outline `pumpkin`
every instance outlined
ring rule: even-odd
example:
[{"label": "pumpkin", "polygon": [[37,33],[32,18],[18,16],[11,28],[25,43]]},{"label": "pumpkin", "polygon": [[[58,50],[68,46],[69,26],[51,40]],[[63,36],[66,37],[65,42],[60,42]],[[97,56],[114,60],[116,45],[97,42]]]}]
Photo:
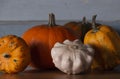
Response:
[{"label": "pumpkin", "polygon": [[92,28],[90,26],[92,25],[90,23],[86,21],[86,17],[83,17],[83,20],[78,22],[74,21],[71,21],[65,24],[64,26],[71,29],[79,34],[81,40],[83,41],[85,33]]},{"label": "pumpkin", "polygon": [[116,66],[120,64],[120,36],[118,34],[111,26],[105,25],[96,26],[95,23],[96,15],[94,15],[93,18],[93,23],[92,25],[93,29],[87,32],[87,34],[85,36],[84,40],[84,44],[89,44],[94,47],[95,51],[96,51],[95,53],[95,57],[92,64],[91,69],[94,70],[111,70]]},{"label": "pumpkin", "polygon": [[17,36],[13,35],[7,35],[0,38],[0,71],[4,71],[6,73],[17,73],[22,71],[27,67],[30,62],[30,50],[28,46],[25,41],[21,38]]},{"label": "pumpkin", "polygon": [[26,31],[22,36],[23,38],[27,43],[30,47],[31,51],[31,60],[32,58],[31,65],[32,67],[40,69],[49,69],[54,68],[54,64],[52,62],[51,53],[51,49],[56,42],[62,42],[66,39],[73,40],[77,38],[78,38],[74,32],[69,29],[66,28],[60,25],[56,25],[55,20],[55,16],[52,12],[50,15],[49,13],[49,20],[48,24],[43,24],[34,26]]},{"label": "pumpkin", "polygon": [[[77,33],[78,33],[80,38],[82,42],[84,41],[84,37],[87,32],[91,29],[92,29],[91,25],[93,25],[89,22],[87,22],[86,17],[83,17],[82,21],[77,21],[79,22],[73,21],[71,21],[65,24],[64,26],[71,29]],[[98,23],[96,23],[96,25],[101,25]]]},{"label": "pumpkin", "polygon": [[55,43],[55,44],[51,51],[51,57],[52,55],[53,62],[57,68],[65,73],[70,74],[77,74],[81,73],[86,72],[88,71],[91,65],[93,59],[94,53],[94,49],[89,45],[85,45],[80,41],[82,40],[77,39],[73,41],[67,40],[66,40],[62,43],[59,42]]}]

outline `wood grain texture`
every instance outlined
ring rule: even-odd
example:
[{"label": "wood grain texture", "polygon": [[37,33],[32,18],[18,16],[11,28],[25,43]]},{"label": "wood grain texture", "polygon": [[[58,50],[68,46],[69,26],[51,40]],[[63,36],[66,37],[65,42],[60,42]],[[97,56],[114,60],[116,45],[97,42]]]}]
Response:
[{"label": "wood grain texture", "polygon": [[58,70],[43,70],[45,71],[41,70],[42,71],[34,70],[24,70],[26,71],[16,74],[6,74],[0,73],[0,79],[120,79],[120,73],[112,72],[106,72],[92,73],[87,73],[75,75],[68,75]]},{"label": "wood grain texture", "polygon": [[[31,21],[0,21],[0,37],[4,35],[10,34],[14,34],[20,36],[28,29],[36,25],[44,24],[48,24],[48,20],[35,20]],[[104,24],[109,25],[119,32],[120,34],[120,20],[116,21],[98,21],[96,22]],[[56,23],[60,25],[64,25],[66,23],[70,21],[81,21],[79,20],[56,20]]]}]

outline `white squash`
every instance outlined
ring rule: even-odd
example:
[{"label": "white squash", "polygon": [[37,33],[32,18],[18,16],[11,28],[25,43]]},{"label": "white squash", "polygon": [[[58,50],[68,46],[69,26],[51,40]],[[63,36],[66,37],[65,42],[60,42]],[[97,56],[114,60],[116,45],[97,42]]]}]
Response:
[{"label": "white squash", "polygon": [[90,67],[93,59],[94,53],[94,49],[89,45],[85,45],[79,40],[77,39],[73,41],[66,40],[62,43],[57,42],[54,46],[51,51],[51,55],[53,60],[53,62],[57,68],[65,73],[70,74],[77,74],[82,72],[86,72]]}]

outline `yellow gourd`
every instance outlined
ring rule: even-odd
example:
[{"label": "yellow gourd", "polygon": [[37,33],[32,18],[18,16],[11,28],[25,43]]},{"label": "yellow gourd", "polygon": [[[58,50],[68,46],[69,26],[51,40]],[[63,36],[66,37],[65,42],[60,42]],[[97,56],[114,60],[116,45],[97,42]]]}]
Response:
[{"label": "yellow gourd", "polygon": [[92,25],[93,29],[87,32],[87,34],[85,36],[84,40],[84,44],[90,44],[93,48],[94,46],[94,48],[96,52],[95,51],[95,55],[91,68],[93,70],[110,70],[112,69],[119,64],[120,64],[120,36],[118,34],[112,27],[105,25],[96,26],[95,23],[96,16],[97,15],[93,16],[93,23]]},{"label": "yellow gourd", "polygon": [[21,38],[17,36],[13,35],[6,35],[8,36],[4,36],[0,38],[0,71],[4,71],[6,73],[17,73],[22,71],[27,67],[30,62],[30,51],[28,46],[25,41]]}]

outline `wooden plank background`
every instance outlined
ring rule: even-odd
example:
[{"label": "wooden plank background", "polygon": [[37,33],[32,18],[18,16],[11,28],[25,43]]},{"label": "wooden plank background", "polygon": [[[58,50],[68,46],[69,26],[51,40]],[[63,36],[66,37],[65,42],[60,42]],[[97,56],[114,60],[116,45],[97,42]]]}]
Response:
[{"label": "wooden plank background", "polygon": [[[45,24],[49,23],[46,21],[0,21],[0,36],[11,34],[12,34],[20,36],[28,29],[36,25]],[[120,21],[98,21],[98,23],[109,25],[112,27],[120,34]],[[62,21],[64,20],[57,20],[56,23],[60,25],[64,25],[66,23],[70,21],[69,19],[69,21],[67,20]]]},{"label": "wooden plank background", "polygon": [[98,15],[97,20],[100,20],[100,23],[108,24],[109,25],[116,29],[119,33],[120,27],[119,28],[120,24],[120,0],[0,0],[0,36],[2,36],[8,34],[15,34],[21,36],[24,31],[29,28],[33,26],[34,25],[47,23],[48,18],[48,14],[52,12],[53,13],[56,15],[56,19],[58,24],[63,24],[71,20],[77,21],[81,20],[83,16],[86,16],[88,20],[92,20],[91,19],[94,14],[96,14]]},{"label": "wooden plank background", "polygon": [[91,19],[91,16],[95,14],[99,15],[98,16],[97,20],[109,20],[111,21],[116,20],[120,20],[120,0],[0,0],[0,20],[47,20],[48,18],[48,14],[52,12],[55,13],[57,19],[60,20],[78,20],[85,16],[89,19]]}]

